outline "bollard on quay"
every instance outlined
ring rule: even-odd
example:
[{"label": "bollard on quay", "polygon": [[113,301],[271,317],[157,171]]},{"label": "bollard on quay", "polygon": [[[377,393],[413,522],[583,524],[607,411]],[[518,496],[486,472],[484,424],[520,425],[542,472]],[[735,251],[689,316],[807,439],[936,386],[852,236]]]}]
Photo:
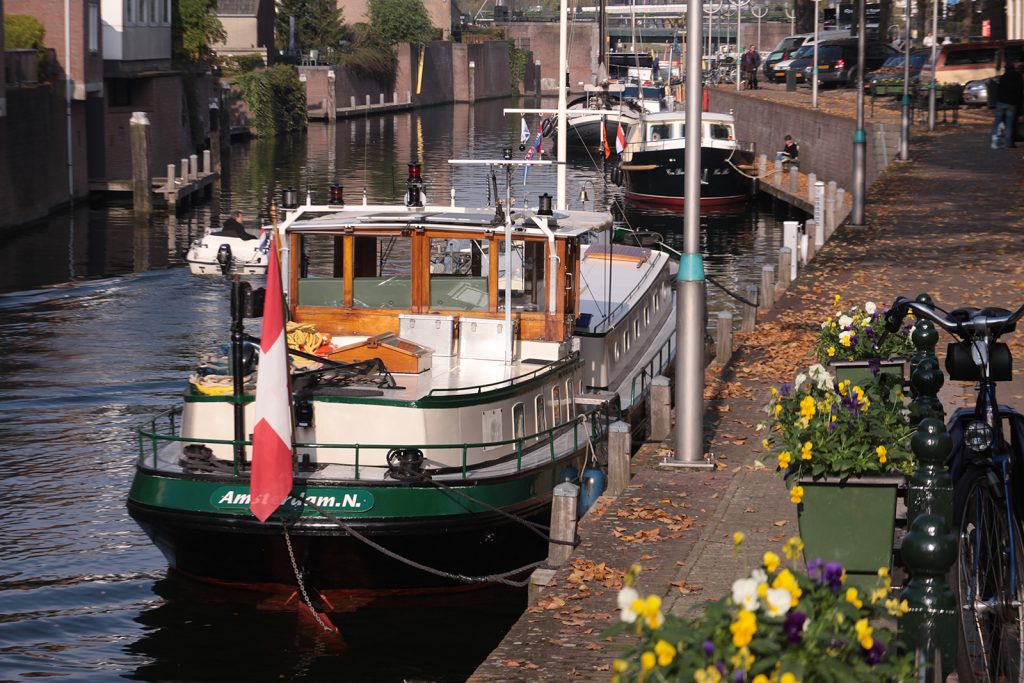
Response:
[{"label": "bollard on quay", "polygon": [[760,305],[763,312],[767,312],[774,306],[775,296],[775,289],[774,266],[766,264],[762,266],[760,291],[761,293]]},{"label": "bollard on quay", "polygon": [[553,493],[550,530],[550,541],[547,562],[549,566],[558,567],[565,563],[571,556],[575,541],[579,487],[569,482],[563,482],[555,487]]},{"label": "bollard on quay", "polygon": [[924,418],[933,417],[944,421],[945,415],[944,409],[938,398],[938,393],[944,383],[944,376],[939,366],[937,359],[928,357],[921,360],[911,377],[910,383],[914,397],[909,405],[911,426],[917,426]]},{"label": "bollard on quay", "polygon": [[622,493],[630,484],[631,427],[628,422],[616,421],[611,424],[608,429],[608,480],[607,493],[611,496],[616,496]]},{"label": "bollard on quay", "polygon": [[779,251],[779,275],[777,285],[777,291],[781,292],[787,289],[792,279],[791,273],[792,261],[794,254],[794,250],[789,247],[782,247]]},{"label": "bollard on quay", "polygon": [[648,412],[650,416],[649,437],[651,441],[661,441],[667,439],[671,431],[671,402],[672,396],[671,381],[665,375],[658,375],[652,379],[649,400],[650,407]]},{"label": "bollard on quay", "polygon": [[733,350],[732,328],[733,322],[733,314],[728,311],[720,311],[717,318],[716,351],[715,365],[722,366],[728,363],[731,358]]},{"label": "bollard on quay", "polygon": [[948,526],[940,515],[922,514],[914,520],[902,545],[902,555],[910,576],[901,597],[906,600],[909,610],[900,620],[901,638],[908,649],[919,652],[926,668],[926,677],[920,680],[931,680],[935,661],[939,660],[942,671],[941,681],[956,667],[958,617],[955,598],[946,580],[946,576],[955,559],[956,542]]},{"label": "bollard on quay", "polygon": [[953,524],[953,484],[946,466],[946,461],[952,449],[952,441],[941,421],[932,417],[927,417],[920,422],[911,440],[911,448],[919,467],[909,476],[906,499],[908,524],[912,524],[920,515],[929,514],[942,518],[951,529]]},{"label": "bollard on quay", "polygon": [[758,299],[758,286],[754,284],[749,284],[745,286],[745,298],[749,303],[744,302],[742,305],[742,315],[740,328],[740,332],[745,333],[753,332],[755,328],[757,309],[756,303]]}]

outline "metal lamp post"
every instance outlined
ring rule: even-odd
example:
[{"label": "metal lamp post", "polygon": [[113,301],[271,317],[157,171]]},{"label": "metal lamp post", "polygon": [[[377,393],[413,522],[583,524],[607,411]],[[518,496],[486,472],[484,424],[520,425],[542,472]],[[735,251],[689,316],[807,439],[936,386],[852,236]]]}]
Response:
[{"label": "metal lamp post", "polygon": [[741,90],[741,60],[743,52],[741,25],[743,7],[750,4],[751,0],[730,0],[730,2],[736,6],[737,15],[736,50],[737,48],[736,67],[736,77],[735,82],[737,91]]},{"label": "metal lamp post", "polygon": [[[703,454],[703,410],[704,370],[703,345],[705,302],[705,280],[700,247],[700,144],[686,144],[684,161],[684,248],[680,260],[676,284],[676,330],[677,346],[675,395],[676,403],[675,450],[673,457],[666,464],[689,466],[708,466]],[[686,72],[694,75],[700,69],[701,31],[701,0],[688,0],[687,27]],[[686,90],[685,107],[688,132],[702,130],[701,90],[689,86]],[[699,131],[695,137],[699,141]]]},{"label": "metal lamp post", "polygon": [[935,67],[938,45],[938,37],[937,28],[939,8],[938,0],[934,0],[933,5],[932,30],[932,40],[930,62],[932,65],[932,78],[929,84],[929,102],[928,125],[930,131],[935,130],[936,120],[936,98],[937,92],[936,88]]},{"label": "metal lamp post", "polygon": [[710,2],[704,7],[704,11],[708,16],[707,56],[708,58],[708,68],[711,68],[710,60],[714,54],[712,46],[712,20],[714,16],[724,8],[725,4],[724,0],[715,7],[715,2]]},{"label": "metal lamp post", "polygon": [[[910,111],[909,87],[910,69],[910,46],[911,0],[906,0],[905,8],[903,70],[903,91],[901,103],[901,127],[899,157],[900,161],[907,161],[909,157]],[[861,71],[863,71],[863,61],[861,63]]]},{"label": "metal lamp post", "polygon": [[751,13],[757,20],[757,35],[756,46],[759,51],[762,49],[761,38],[761,20],[768,14],[768,7],[761,5],[757,6],[751,8]]},{"label": "metal lamp post", "polygon": [[[864,128],[864,91],[863,87],[864,77],[863,70],[858,69],[856,92],[856,127],[854,133],[852,207],[850,221],[851,226],[863,227],[865,223],[866,169],[866,134]],[[863,65],[866,49],[865,4],[866,0],[858,0],[857,5],[858,53],[858,63]]]},{"label": "metal lamp post", "polygon": [[818,82],[819,60],[818,28],[819,22],[819,8],[821,0],[813,0],[814,4],[814,39],[812,69],[812,109],[818,109]]},{"label": "metal lamp post", "polygon": [[795,8],[792,12],[789,8],[784,8],[784,14],[790,21],[790,35],[795,34]]}]

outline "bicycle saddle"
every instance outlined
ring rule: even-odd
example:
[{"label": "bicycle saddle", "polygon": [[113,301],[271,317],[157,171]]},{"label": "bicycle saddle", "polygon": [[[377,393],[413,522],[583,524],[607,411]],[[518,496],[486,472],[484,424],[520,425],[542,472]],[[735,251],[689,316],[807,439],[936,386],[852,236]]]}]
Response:
[{"label": "bicycle saddle", "polygon": [[[966,323],[977,316],[990,317],[1009,316],[1011,312],[1003,308],[993,307],[978,308],[974,307],[964,307],[955,309],[950,312],[948,317],[952,320],[961,324]],[[1000,326],[999,333],[1002,334],[1009,333],[1015,331],[1015,323],[1011,323]]]}]

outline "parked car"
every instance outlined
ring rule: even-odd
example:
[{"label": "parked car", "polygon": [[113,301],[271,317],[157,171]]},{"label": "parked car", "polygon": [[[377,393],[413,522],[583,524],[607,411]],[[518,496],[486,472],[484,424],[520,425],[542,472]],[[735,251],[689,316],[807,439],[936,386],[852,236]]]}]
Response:
[{"label": "parked car", "polygon": [[[771,71],[766,73],[767,79],[773,82],[784,82],[790,67],[793,62],[807,56],[813,55],[813,45],[807,45],[799,48],[787,59],[783,59],[775,63]],[[802,73],[797,73],[798,80],[802,79]]]},{"label": "parked car", "polygon": [[[864,80],[865,90],[870,90],[875,83],[882,81],[887,81],[902,85],[904,70],[904,53],[899,53],[889,58],[876,70],[870,73]],[[930,57],[930,49],[916,49],[911,51],[910,58],[910,74],[912,83]]]},{"label": "parked car", "polygon": [[935,69],[930,63],[925,64],[921,73],[921,82],[931,82],[933,73],[937,74],[936,81],[940,84],[952,83],[965,84],[971,81],[990,78],[999,75],[1004,69],[1007,58],[1019,62],[1024,56],[1024,40],[987,40],[982,42],[953,43],[948,45],[942,45],[937,56]]},{"label": "parked car", "polygon": [[989,96],[997,84],[997,77],[972,80],[965,84],[962,97],[964,104],[971,106],[994,106],[992,100]]},{"label": "parked car", "polygon": [[[858,73],[858,39],[853,38],[826,41],[819,44],[818,53],[818,84],[850,85],[856,82]],[[877,40],[866,40],[864,70],[865,74],[882,66],[887,59],[898,53],[894,48]],[[809,81],[812,75],[813,55],[795,60],[789,68],[803,73],[803,81]]]}]

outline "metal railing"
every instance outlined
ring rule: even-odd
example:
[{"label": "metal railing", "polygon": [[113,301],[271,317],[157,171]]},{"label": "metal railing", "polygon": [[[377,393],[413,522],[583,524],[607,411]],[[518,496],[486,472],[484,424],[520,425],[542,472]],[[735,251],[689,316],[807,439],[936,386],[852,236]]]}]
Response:
[{"label": "metal railing", "polygon": [[426,395],[431,398],[437,395],[456,396],[481,394],[487,391],[491,391],[509,386],[514,386],[531,380],[542,374],[553,372],[569,366],[579,361],[579,352],[573,352],[564,359],[552,365],[545,365],[527,374],[476,386],[468,387],[441,387],[433,389]]},{"label": "metal railing", "polygon": [[[293,442],[293,451],[304,449],[346,449],[354,451],[353,463],[339,463],[355,467],[355,480],[360,480],[360,470],[366,468],[387,469],[386,465],[363,465],[360,461],[360,451],[389,451],[393,449],[415,449],[423,451],[429,460],[429,451],[450,450],[462,450],[461,462],[459,466],[463,480],[469,479],[469,469],[478,469],[492,465],[506,458],[509,451],[503,450],[499,457],[470,466],[468,459],[470,449],[498,448],[513,445],[516,462],[516,472],[521,472],[524,452],[527,448],[539,448],[546,438],[550,462],[555,462],[560,455],[556,451],[556,440],[572,432],[572,452],[579,451],[581,435],[585,435],[588,441],[596,440],[600,433],[597,418],[598,411],[590,410],[576,415],[568,421],[531,435],[496,441],[473,443],[431,444],[346,444]],[[158,469],[158,456],[161,445],[172,442],[252,447],[252,440],[212,439],[180,436],[178,422],[183,408],[178,406],[156,416],[137,430],[138,442],[138,463],[143,466],[150,457],[150,467]],[[236,457],[233,461],[235,476],[239,476],[244,464]],[[589,422],[589,434],[580,430],[583,422]],[[159,424],[162,420],[166,422],[162,432]]]},{"label": "metal railing", "polygon": [[[674,335],[670,335],[666,341],[657,352],[638,374],[631,379],[631,394],[630,407],[635,404],[637,397],[645,394],[652,379],[661,374],[671,361],[673,354],[673,347]],[[640,381],[640,392],[637,392],[637,381]]]}]

